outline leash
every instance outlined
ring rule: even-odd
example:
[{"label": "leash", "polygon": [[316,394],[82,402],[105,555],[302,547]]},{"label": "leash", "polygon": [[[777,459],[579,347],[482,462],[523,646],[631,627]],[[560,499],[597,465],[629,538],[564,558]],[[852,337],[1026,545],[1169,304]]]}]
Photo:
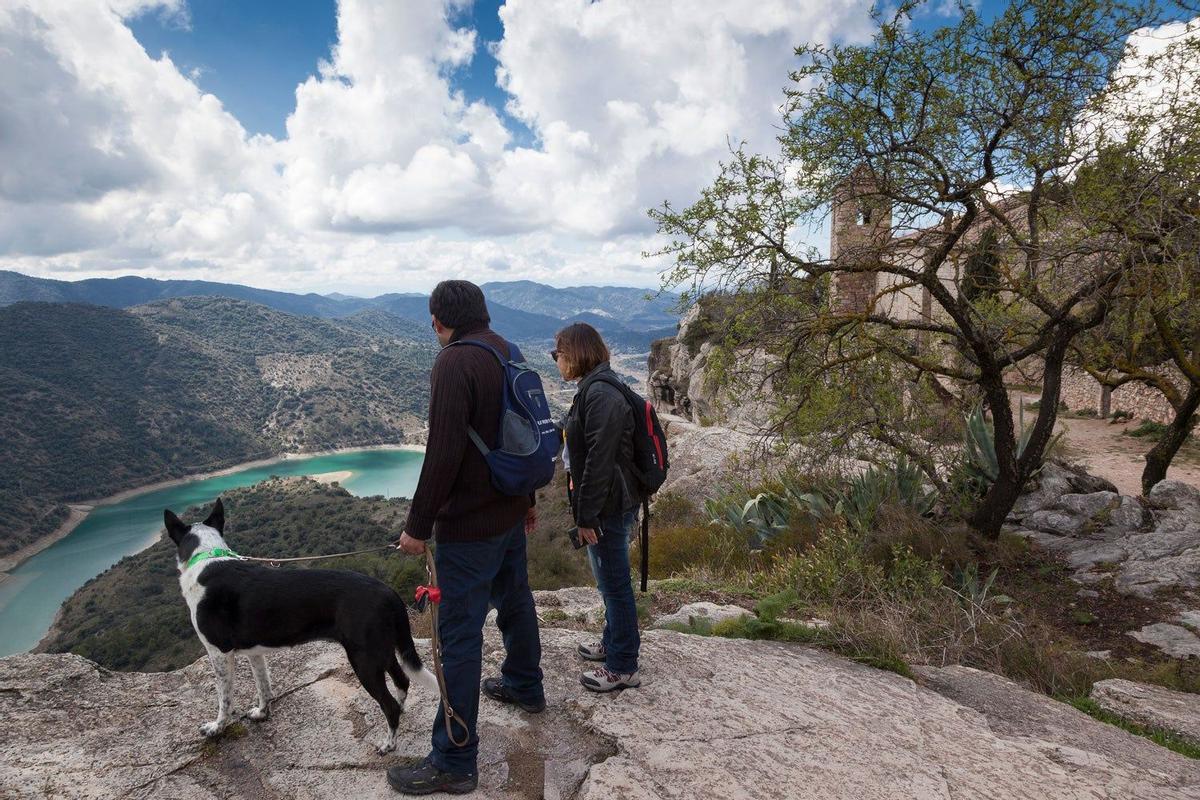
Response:
[{"label": "leash", "polygon": [[[464,747],[469,743],[470,732],[467,726],[452,708],[448,696],[443,672],[438,609],[441,598],[441,591],[438,585],[436,569],[430,546],[426,545],[425,550],[427,572],[430,580],[429,585],[417,587],[415,598],[418,610],[423,611],[426,605],[430,606],[432,627],[431,646],[434,668],[443,707],[446,732],[449,739],[455,747]],[[466,731],[466,735],[461,741],[455,738],[452,728],[452,721],[457,721],[460,727]]]},{"label": "leash", "polygon": [[266,563],[273,567],[282,563],[308,561],[317,561],[394,549],[393,545],[385,545],[377,547],[339,553],[324,555],[301,557],[275,558],[266,558],[243,556],[236,556],[240,560]]}]

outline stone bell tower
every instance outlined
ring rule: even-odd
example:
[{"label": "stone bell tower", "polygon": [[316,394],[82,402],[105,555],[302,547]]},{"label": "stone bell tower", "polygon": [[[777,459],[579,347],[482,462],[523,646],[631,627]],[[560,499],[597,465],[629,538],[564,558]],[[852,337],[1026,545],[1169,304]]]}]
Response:
[{"label": "stone bell tower", "polygon": [[[844,264],[868,264],[878,261],[891,235],[892,218],[890,204],[877,193],[875,181],[865,167],[861,167],[836,186],[832,207],[831,227],[830,258]],[[833,306],[836,310],[847,312],[864,312],[877,294],[878,273],[874,271],[835,273],[832,286]]]}]

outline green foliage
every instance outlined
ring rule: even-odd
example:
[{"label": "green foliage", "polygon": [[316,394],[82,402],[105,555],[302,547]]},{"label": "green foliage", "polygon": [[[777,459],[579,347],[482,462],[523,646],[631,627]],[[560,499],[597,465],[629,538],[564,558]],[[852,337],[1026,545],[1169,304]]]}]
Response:
[{"label": "green foliage", "polygon": [[1157,422],[1149,420],[1144,420],[1134,429],[1124,431],[1124,434],[1132,437],[1159,438],[1166,432],[1167,426]]}]

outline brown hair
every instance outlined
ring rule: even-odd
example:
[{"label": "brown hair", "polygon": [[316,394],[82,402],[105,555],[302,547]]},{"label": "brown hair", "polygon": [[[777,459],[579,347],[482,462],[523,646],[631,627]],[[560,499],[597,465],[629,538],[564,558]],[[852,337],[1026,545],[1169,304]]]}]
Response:
[{"label": "brown hair", "polygon": [[601,363],[609,360],[610,353],[599,332],[589,324],[580,322],[568,326],[557,333],[555,337],[555,348],[560,351],[567,362],[569,369],[567,375],[573,380],[585,376]]}]

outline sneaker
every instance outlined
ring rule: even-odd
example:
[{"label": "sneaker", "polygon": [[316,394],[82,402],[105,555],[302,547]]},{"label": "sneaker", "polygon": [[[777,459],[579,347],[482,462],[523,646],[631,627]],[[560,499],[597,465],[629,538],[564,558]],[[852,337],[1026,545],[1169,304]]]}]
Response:
[{"label": "sneaker", "polygon": [[635,688],[641,685],[637,672],[622,674],[611,672],[607,668],[601,667],[594,670],[584,672],[581,677],[581,684],[589,690],[602,693],[625,688]]},{"label": "sneaker", "polygon": [[426,757],[423,761],[413,766],[404,767],[400,766],[392,767],[387,770],[387,781],[391,787],[402,794],[415,795],[423,795],[439,792],[454,794],[465,794],[474,791],[477,787],[478,779],[477,774],[460,774],[442,771],[433,764],[430,758]]},{"label": "sneaker", "polygon": [[481,685],[482,692],[489,697],[500,702],[514,704],[526,712],[535,714],[544,711],[546,704],[544,697],[538,701],[533,703],[520,700],[511,693],[503,683],[502,679],[493,677],[484,679]]},{"label": "sneaker", "polygon": [[583,658],[590,661],[605,661],[607,652],[605,647],[602,642],[591,642],[589,643],[580,643],[577,648],[578,654]]}]

